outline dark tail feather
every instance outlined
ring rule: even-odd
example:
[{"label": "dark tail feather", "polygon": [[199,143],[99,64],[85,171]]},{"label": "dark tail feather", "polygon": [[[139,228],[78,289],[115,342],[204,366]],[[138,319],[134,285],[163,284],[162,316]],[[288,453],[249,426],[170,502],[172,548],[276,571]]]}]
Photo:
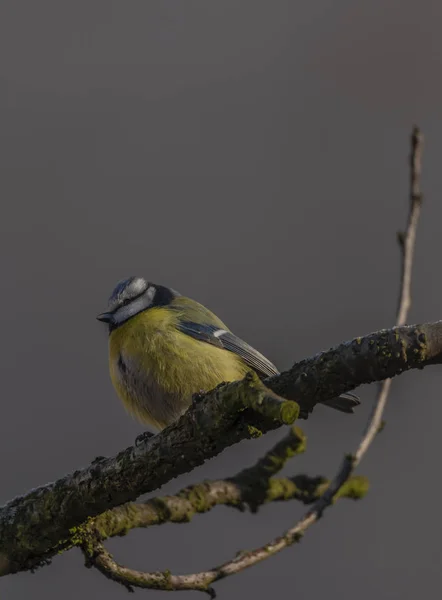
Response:
[{"label": "dark tail feather", "polygon": [[355,395],[351,393],[346,393],[339,396],[323,402],[324,405],[333,408],[342,412],[350,414],[354,412],[354,408],[358,406],[361,402],[359,398]]}]

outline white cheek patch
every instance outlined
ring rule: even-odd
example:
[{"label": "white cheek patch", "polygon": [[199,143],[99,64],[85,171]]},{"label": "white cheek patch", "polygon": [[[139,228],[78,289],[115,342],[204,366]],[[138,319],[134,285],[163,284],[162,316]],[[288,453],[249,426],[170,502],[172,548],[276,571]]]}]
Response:
[{"label": "white cheek patch", "polygon": [[155,295],[156,289],[152,287],[147,290],[145,294],[135,299],[128,304],[119,308],[113,315],[113,322],[118,325],[124,322],[133,316],[144,310],[152,305]]},{"label": "white cheek patch", "polygon": [[150,306],[153,304],[157,289],[151,285],[147,290],[144,295],[146,306]]}]

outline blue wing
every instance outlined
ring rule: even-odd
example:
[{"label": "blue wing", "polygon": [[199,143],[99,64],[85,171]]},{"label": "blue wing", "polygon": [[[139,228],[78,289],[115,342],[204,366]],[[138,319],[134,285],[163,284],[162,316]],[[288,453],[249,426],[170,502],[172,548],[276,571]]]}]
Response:
[{"label": "blue wing", "polygon": [[[181,321],[177,328],[184,333],[196,339],[235,353],[250,367],[263,377],[275,375],[279,373],[276,367],[267,359],[252,347],[232,333],[215,325],[200,324],[192,321]],[[338,397],[323,402],[323,404],[345,413],[353,413],[355,407],[360,404],[359,397],[351,393],[345,393]]]},{"label": "blue wing", "polygon": [[238,355],[249,366],[262,376],[271,376],[279,373],[278,369],[267,359],[260,353],[241,339],[229,331],[225,330],[213,325],[201,324],[189,321],[183,321],[177,326],[180,331],[198,340],[208,343],[232,352]]}]

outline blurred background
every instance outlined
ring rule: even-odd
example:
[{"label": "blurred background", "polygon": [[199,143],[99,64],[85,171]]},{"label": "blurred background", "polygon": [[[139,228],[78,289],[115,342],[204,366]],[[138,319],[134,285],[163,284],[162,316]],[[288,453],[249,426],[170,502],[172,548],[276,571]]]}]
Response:
[{"label": "blurred background", "polygon": [[[2,415],[0,422],[0,502],[87,464],[97,455],[112,455],[131,444],[143,428],[124,413],[108,377],[106,328],[95,320],[118,279],[134,274],[173,287],[211,307],[235,331],[282,368],[331,345],[394,324],[399,267],[396,231],[404,227],[407,213],[409,133],[416,122],[425,134],[423,185],[425,200],[418,236],[410,323],[441,319],[442,285],[439,277],[441,249],[442,41],[440,34],[442,4],[426,0],[330,1],[295,3],[285,0],[120,2],[91,0],[71,2],[3,0],[0,6],[0,38],[1,340]],[[216,584],[221,599],[294,594],[303,598],[411,599],[441,586],[440,439],[442,370],[435,367],[403,375],[394,382],[384,430],[358,471],[371,477],[371,492],[362,502],[341,501],[298,545],[241,574]],[[293,524],[305,510],[294,502],[265,507],[255,516],[220,507],[184,526],[170,525],[136,532],[107,544],[119,562],[144,570],[168,569],[182,573],[208,568],[229,559],[236,551],[261,545]],[[125,599],[127,591],[85,567],[79,550],[55,558],[51,567],[0,579],[0,592],[3,599]],[[307,454],[293,461],[285,472],[333,475],[344,453],[354,450],[370,411],[376,386],[359,389],[363,404],[352,417],[318,406],[309,422],[301,422],[309,441]],[[245,442],[161,489],[169,494],[199,479],[231,475],[252,462],[283,434],[280,430],[258,441]],[[141,597],[164,598],[163,592],[138,592]]]}]

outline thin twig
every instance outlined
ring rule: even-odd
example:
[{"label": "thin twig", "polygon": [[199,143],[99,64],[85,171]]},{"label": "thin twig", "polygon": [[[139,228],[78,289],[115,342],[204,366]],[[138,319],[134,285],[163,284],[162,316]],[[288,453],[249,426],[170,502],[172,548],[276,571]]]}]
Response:
[{"label": "thin twig", "polygon": [[[108,577],[130,587],[134,586],[170,590],[197,590],[206,591],[213,597],[215,593],[211,585],[215,581],[239,572],[261,561],[300,540],[305,531],[321,517],[325,509],[331,505],[340,492],[367,451],[380,428],[383,413],[391,385],[391,378],[383,382],[365,432],[355,454],[346,456],[341,467],[331,485],[299,522],[284,534],[266,545],[249,552],[239,554],[236,558],[210,570],[189,575],[176,576],[168,572],[147,573],[131,570],[117,564],[99,541],[95,547],[94,565]],[[411,139],[410,174],[410,208],[406,232],[399,236],[402,260],[399,301],[396,326],[405,324],[411,302],[411,276],[416,232],[422,200],[420,185],[421,161],[423,138],[418,128],[414,126]]]},{"label": "thin twig", "polygon": [[[420,215],[422,202],[422,195],[420,187],[421,163],[422,158],[423,136],[416,125],[412,130],[411,141],[410,166],[410,207],[406,232],[399,237],[399,242],[401,257],[401,279],[397,313],[396,327],[405,325],[411,305],[411,282],[415,243],[417,227]],[[381,384],[376,403],[368,427],[355,455],[354,468],[358,464],[368,449],[381,426],[382,418],[392,381],[391,379],[386,379]]]},{"label": "thin twig", "polygon": [[411,303],[411,282],[416,233],[422,201],[422,193],[420,187],[421,166],[422,158],[423,137],[419,129],[415,126],[412,131],[411,142],[410,165],[410,209],[406,233],[400,237],[401,257],[402,261],[401,268],[401,292],[398,299],[397,320],[396,326],[400,326],[406,323]]},{"label": "thin twig", "polygon": [[[146,573],[127,568],[117,563],[101,542],[108,537],[127,534],[130,529],[138,527],[147,527],[168,522],[180,523],[189,521],[194,514],[207,512],[218,504],[243,509],[247,507],[254,512],[264,503],[294,499],[309,505],[320,497],[331,483],[321,477],[310,477],[303,475],[287,478],[271,477],[281,470],[289,458],[305,451],[306,439],[299,427],[292,427],[288,434],[280,441],[253,466],[245,469],[229,480],[209,481],[186,488],[174,496],[155,498],[139,504],[130,503],[107,512],[94,519],[89,520],[82,528],[77,528],[70,545],[78,545],[83,549],[88,567],[94,567],[107,577],[123,585],[131,591],[133,587],[180,590],[191,589],[209,592],[213,597],[214,593],[210,586],[215,580],[243,569],[249,560],[256,560],[247,553],[238,554],[232,565],[227,563],[209,571],[195,575],[174,576],[167,571],[162,572]],[[361,499],[368,490],[368,480],[363,477],[352,477],[346,483],[335,498]],[[266,546],[266,553],[273,553],[281,549],[278,544]],[[261,553],[263,559],[267,554]]]},{"label": "thin twig", "polygon": [[[123,536],[136,528],[146,528],[167,523],[187,523],[197,514],[205,513],[218,506],[229,506],[243,511],[247,508],[254,512],[262,505],[273,502],[296,500],[306,505],[312,504],[323,494],[330,484],[328,480],[319,476],[313,477],[301,474],[291,477],[271,477],[268,482],[256,481],[250,482],[233,479],[207,481],[185,488],[175,495],[152,498],[142,503],[129,503],[106,512],[96,518],[89,521],[81,528],[77,528],[75,534],[67,544],[60,544],[60,550],[65,550],[75,545],[81,546],[87,532],[96,531],[101,541],[111,537]],[[369,483],[366,477],[352,476],[340,491],[340,498],[361,499],[368,490]]]},{"label": "thin twig", "polygon": [[[229,383],[208,393],[203,400],[196,401],[178,421],[155,436],[108,458],[98,457],[88,466],[13,499],[0,509],[0,576],[46,565],[51,557],[58,553],[60,541],[68,539],[71,528],[79,527],[88,519],[115,507],[135,500],[141,495],[156,490],[170,480],[193,469],[229,446],[242,440],[256,437],[281,426],[281,421],[259,415],[252,405],[267,409],[267,392],[262,385],[246,379],[241,382]],[[264,383],[280,396],[303,398],[303,407],[311,406],[359,386],[397,376],[412,369],[422,369],[432,365],[442,364],[442,320],[430,323],[385,329],[345,342],[297,363],[288,371]],[[295,402],[285,402],[280,405],[280,417],[286,422],[296,417]]]},{"label": "thin twig", "polygon": [[[411,139],[409,213],[406,231],[398,236],[401,255],[401,270],[399,300],[397,311],[396,327],[405,324],[411,304],[411,278],[417,227],[422,203],[422,196],[420,188],[421,161],[422,153],[423,137],[419,129],[415,126],[412,131]],[[382,424],[382,417],[391,387],[392,379],[386,379],[381,383],[377,398],[372,413],[361,441],[355,453],[346,456],[340,469],[330,486],[324,494],[307,514],[303,521],[315,515],[317,520],[331,503],[335,494],[349,478],[368,450]],[[303,531],[309,526],[303,527]]]}]

